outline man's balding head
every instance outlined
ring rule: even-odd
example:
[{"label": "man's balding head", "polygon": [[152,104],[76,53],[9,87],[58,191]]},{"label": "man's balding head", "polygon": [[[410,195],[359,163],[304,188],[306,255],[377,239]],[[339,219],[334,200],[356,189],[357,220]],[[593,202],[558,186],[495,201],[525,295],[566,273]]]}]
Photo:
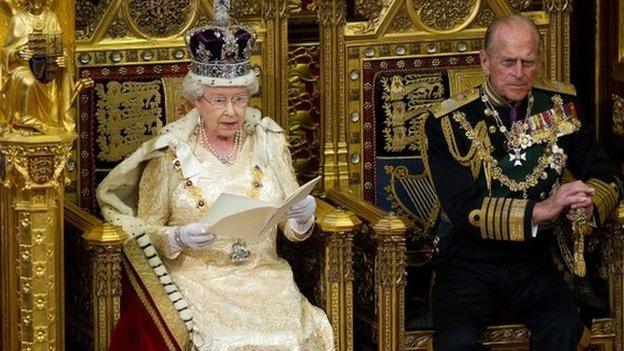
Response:
[{"label": "man's balding head", "polygon": [[495,91],[510,102],[518,102],[524,99],[533,87],[533,83],[539,68],[539,52],[540,40],[539,33],[533,23],[524,17],[515,15],[516,16],[506,16],[497,18],[487,29],[485,39],[485,49],[481,51],[480,56],[482,68]]},{"label": "man's balding head", "polygon": [[494,40],[497,30],[501,27],[523,27],[533,32],[534,37],[538,46],[538,51],[541,46],[541,39],[538,28],[536,26],[532,21],[525,17],[520,15],[509,15],[495,18],[495,19],[488,27],[485,34],[484,49],[490,54],[494,48]]}]

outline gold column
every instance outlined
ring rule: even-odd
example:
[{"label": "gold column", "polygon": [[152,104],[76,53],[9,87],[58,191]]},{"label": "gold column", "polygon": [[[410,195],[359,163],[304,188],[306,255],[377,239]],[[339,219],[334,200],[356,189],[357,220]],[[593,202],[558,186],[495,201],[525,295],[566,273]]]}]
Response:
[{"label": "gold column", "polygon": [[62,136],[25,135],[6,133],[0,139],[0,177],[2,185],[0,189],[0,257],[2,277],[0,288],[2,299],[2,344],[4,350],[64,350],[64,291],[63,250],[63,200],[66,162],[75,136],[72,132]]},{"label": "gold column", "polygon": [[94,252],[92,265],[93,289],[94,294],[93,299],[94,336],[94,350],[107,351],[113,329],[120,315],[121,285],[121,263],[123,243],[127,237],[126,233],[120,228],[105,223],[97,226],[83,234],[83,238]]},{"label": "gold column", "polygon": [[406,277],[405,269],[406,261],[405,232],[406,228],[403,222],[395,216],[389,215],[374,223],[373,228],[377,237],[377,243],[375,264],[376,270],[376,298],[378,309],[378,350],[393,351],[403,349],[405,336],[404,325],[404,300]]},{"label": "gold column", "polygon": [[335,209],[322,201],[318,200],[319,208],[318,212],[323,213],[326,207],[329,213],[319,214],[319,226],[321,230],[327,237],[327,244],[325,248],[325,264],[324,271],[326,311],[334,332],[334,341],[336,350],[345,351],[350,351],[354,350],[353,339],[353,241],[354,232],[360,228],[362,223],[353,212]]},{"label": "gold column", "polygon": [[570,0],[544,0],[544,9],[549,13],[550,19],[548,41],[547,46],[549,71],[546,72],[548,78],[566,82],[570,82],[570,14],[572,10],[572,4]]},{"label": "gold column", "polygon": [[337,187],[348,187],[348,152],[346,140],[345,111],[346,98],[345,93],[346,89],[345,85],[346,67],[344,36],[344,29],[346,22],[346,2],[342,0],[317,1],[320,27],[320,46],[321,68],[320,77],[321,85],[320,89],[321,93],[322,127],[324,131],[323,172],[324,185],[326,189]]},{"label": "gold column", "polygon": [[288,50],[288,0],[269,0],[267,1],[261,1],[261,6],[262,18],[266,26],[266,40],[263,44],[264,52],[263,62],[265,71],[262,89],[263,103],[263,113],[274,118],[280,125],[284,126],[288,125]]}]

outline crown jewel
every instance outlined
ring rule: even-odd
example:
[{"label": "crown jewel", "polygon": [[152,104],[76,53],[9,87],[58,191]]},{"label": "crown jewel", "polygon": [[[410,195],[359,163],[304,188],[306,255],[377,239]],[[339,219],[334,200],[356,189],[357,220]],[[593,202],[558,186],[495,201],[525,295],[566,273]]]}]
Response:
[{"label": "crown jewel", "polygon": [[193,29],[188,32],[185,37],[191,57],[190,71],[200,76],[206,77],[232,79],[246,75],[251,72],[250,58],[255,42],[255,33],[247,27],[239,25],[230,25],[229,16],[230,0],[216,0],[214,4],[213,23],[210,25]]}]

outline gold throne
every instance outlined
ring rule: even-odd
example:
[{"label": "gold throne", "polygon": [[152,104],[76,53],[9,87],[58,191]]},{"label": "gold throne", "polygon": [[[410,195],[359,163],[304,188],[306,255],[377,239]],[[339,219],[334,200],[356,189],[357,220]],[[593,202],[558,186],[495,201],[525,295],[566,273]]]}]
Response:
[{"label": "gold throne", "polygon": [[[335,148],[324,151],[336,160],[326,172],[326,197],[331,203],[353,211],[363,222],[363,230],[355,234],[353,252],[354,328],[355,350],[432,350],[433,333],[428,313],[431,270],[422,266],[436,253],[429,232],[436,219],[439,207],[425,159],[427,144],[422,129],[425,110],[433,104],[481,83],[483,79],[478,58],[485,29],[495,17],[520,12],[535,22],[542,38],[542,77],[569,82],[570,60],[569,42],[571,6],[559,6],[562,2],[544,1],[523,2],[503,0],[473,1],[418,1],[396,0],[379,2],[384,6],[355,6],[343,8],[336,1],[326,6],[329,13],[344,11],[345,16],[327,29],[336,52],[332,66],[339,69],[333,76],[337,81],[331,87],[336,92],[326,99],[328,104],[335,101],[334,118],[342,133],[337,135]],[[608,283],[604,291],[611,303],[607,313],[592,321],[592,349],[611,350],[623,349],[622,328],[622,290],[624,263],[622,256],[622,207],[604,231],[602,274]],[[523,325],[502,323],[488,328],[482,341],[496,350],[528,350],[528,331]]]}]

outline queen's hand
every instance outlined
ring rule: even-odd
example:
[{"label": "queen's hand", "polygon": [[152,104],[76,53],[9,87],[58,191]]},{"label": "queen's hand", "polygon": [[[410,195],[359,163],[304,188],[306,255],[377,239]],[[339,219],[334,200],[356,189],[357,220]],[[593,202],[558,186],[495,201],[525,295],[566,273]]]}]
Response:
[{"label": "queen's hand", "polygon": [[173,245],[178,247],[181,249],[186,249],[186,248],[195,250],[204,248],[214,242],[215,238],[215,235],[209,232],[208,228],[204,225],[199,223],[191,223],[186,225],[177,227],[172,233],[170,238]]},{"label": "queen's hand", "polygon": [[286,214],[289,218],[293,218],[298,224],[303,224],[309,221],[314,215],[316,208],[316,203],[312,195],[308,195],[305,199],[297,203],[292,206],[287,210]]}]

